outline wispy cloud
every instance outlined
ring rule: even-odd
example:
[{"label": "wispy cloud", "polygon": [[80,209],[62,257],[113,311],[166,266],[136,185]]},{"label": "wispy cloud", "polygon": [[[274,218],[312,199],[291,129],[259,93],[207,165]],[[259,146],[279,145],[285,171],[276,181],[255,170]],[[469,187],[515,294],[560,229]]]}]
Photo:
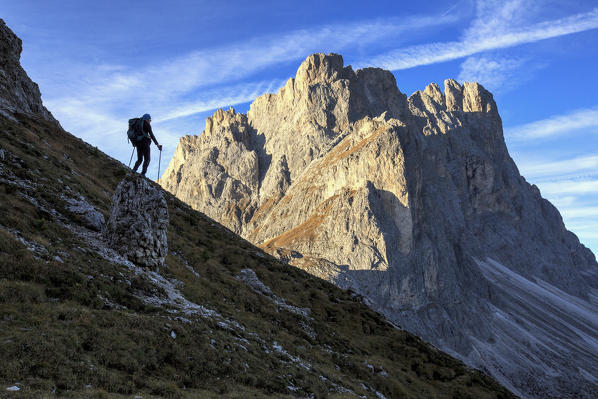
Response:
[{"label": "wispy cloud", "polygon": [[[481,54],[474,54],[469,56],[462,62],[458,79],[462,81],[477,81],[496,94],[511,90],[530,77],[530,60],[523,57],[517,57],[505,54],[498,50],[493,51],[485,51]],[[507,35],[520,29],[521,26],[529,26],[534,14],[534,4],[538,2],[534,0],[478,0],[476,4],[476,17],[463,35],[462,42],[470,43],[485,41],[489,38],[499,35]],[[525,65],[525,69],[521,68]]]},{"label": "wispy cloud", "polygon": [[[598,126],[598,107],[576,110],[566,114],[553,116],[545,119],[526,124],[505,129],[505,135],[508,141],[519,143],[523,153],[519,154],[522,159],[518,164],[522,174],[531,181],[537,184],[543,196],[550,200],[560,211],[567,227],[576,233],[581,241],[593,248],[598,248],[598,208],[596,200],[598,192],[598,157],[591,152],[584,155],[562,159],[530,160],[537,151],[537,145],[538,140],[547,138],[558,139],[581,129],[591,129]],[[561,147],[566,148],[567,144],[560,140]],[[575,148],[576,153],[581,149]]]},{"label": "wispy cloud", "polygon": [[459,0],[461,1],[458,1],[454,4],[449,7],[446,11],[441,14],[442,17],[446,16],[453,12],[454,11],[465,1],[463,0]]},{"label": "wispy cloud", "polygon": [[200,93],[198,99],[171,104],[170,109],[165,109],[162,116],[158,117],[154,121],[159,123],[215,109],[227,105],[233,106],[239,104],[249,102],[261,95],[267,93],[275,92],[284,85],[285,80],[279,79],[275,79],[271,81],[252,82],[239,84],[233,86],[219,87]]},{"label": "wispy cloud", "polygon": [[514,76],[519,76],[518,72],[520,68],[526,61],[520,58],[481,56],[470,56],[462,64],[458,80],[463,81],[474,81],[480,83],[487,89],[494,93],[506,91],[518,84],[519,79],[515,79]]},{"label": "wispy cloud", "polygon": [[[117,65],[67,65],[53,76],[55,82],[64,81],[68,84],[55,83],[44,86],[44,102],[66,128],[122,160],[129,157],[118,146],[121,139],[123,127],[129,117],[151,111],[155,122],[165,122],[214,109],[251,101],[262,93],[276,91],[284,83],[279,79],[264,81],[251,81],[252,76],[268,67],[299,59],[317,51],[340,51],[356,43],[365,44],[376,42],[382,38],[400,39],[402,33],[455,22],[458,17],[447,15],[442,17],[434,16],[417,16],[405,18],[390,18],[322,26],[317,28],[298,30],[281,34],[250,38],[243,42],[214,48],[197,50],[161,63],[140,67]],[[177,141],[182,133],[175,133]],[[175,141],[168,137],[164,140]]]},{"label": "wispy cloud", "polygon": [[506,30],[493,22],[507,19],[515,14],[516,6],[521,2],[508,2],[506,6],[498,9],[504,14],[503,18],[492,19],[489,23],[481,19],[477,19],[461,41],[441,42],[410,46],[392,51],[369,60],[368,64],[379,66],[392,70],[398,70],[458,59],[486,51],[506,48],[585,31],[598,28],[598,8],[586,12],[554,20],[537,23],[523,27]]},{"label": "wispy cloud", "polygon": [[598,193],[598,179],[592,179],[590,180],[564,180],[556,182],[549,182],[539,183],[538,185],[542,193],[549,196],[571,194],[579,195],[594,194]]},{"label": "wispy cloud", "polygon": [[579,109],[566,114],[553,116],[543,120],[536,121],[526,124],[505,129],[505,136],[510,140],[519,141],[555,137],[571,133],[576,130],[594,128],[598,127],[598,106],[590,108]]},{"label": "wispy cloud", "polygon": [[575,220],[578,218],[571,218],[565,220],[566,226],[577,234],[580,238],[583,243],[587,245],[589,240],[598,240],[598,229],[596,229],[596,225],[598,222],[598,212],[594,212],[590,211],[586,212],[594,217],[588,221],[587,217],[583,217],[584,221]]},{"label": "wispy cloud", "polygon": [[569,219],[578,218],[583,218],[594,217],[598,218],[598,206],[584,206],[586,207],[566,208],[561,210],[565,218],[571,218]]},{"label": "wispy cloud", "polygon": [[185,92],[195,87],[200,87],[212,84],[220,84],[226,81],[237,81],[266,67],[280,63],[300,59],[311,53],[318,51],[339,51],[357,43],[366,44],[375,42],[382,38],[396,37],[402,33],[426,29],[432,26],[444,25],[455,21],[456,17],[448,15],[443,17],[431,16],[418,16],[399,19],[393,18],[323,26],[317,28],[298,30],[283,34],[252,38],[245,42],[223,47],[196,51],[166,63],[146,69],[135,75],[142,82],[160,83],[164,76],[177,78],[168,80],[168,84],[163,85],[167,94],[175,94],[180,91]]},{"label": "wispy cloud", "polygon": [[[270,66],[302,58],[315,51],[339,51],[356,43],[369,44],[382,38],[395,37],[406,32],[454,22],[456,17],[430,17],[412,17],[399,20],[395,18],[324,26],[312,29],[298,30],[282,34],[250,38],[244,42],[213,48],[198,50],[155,65],[129,67],[104,65],[96,67],[90,65],[80,66],[75,73],[87,77],[77,96],[84,101],[103,101],[126,100],[134,102],[144,101],[153,105],[158,101],[165,102],[203,87],[238,82],[263,69]],[[70,87],[68,92],[62,94],[69,97],[74,94]],[[61,93],[51,93],[52,98],[57,97]],[[64,74],[68,75],[74,72],[68,69]],[[150,94],[140,96],[140,92]]]},{"label": "wispy cloud", "polygon": [[550,194],[546,196],[554,205],[558,207],[560,213],[567,228],[575,233],[583,244],[593,249],[595,253],[598,248],[598,207],[595,202],[594,196],[587,196],[581,195],[574,198],[576,199],[568,203],[560,203],[558,198],[554,199]]},{"label": "wispy cloud", "polygon": [[468,29],[464,32],[464,41],[471,41],[479,39],[485,39],[497,35],[502,35],[507,34],[519,27],[531,25],[529,19],[533,16],[535,7],[539,0],[476,0],[476,17],[472,22]]},{"label": "wispy cloud", "polygon": [[560,181],[573,178],[580,178],[586,176],[596,175],[598,170],[598,156],[594,155],[582,156],[564,160],[554,161],[550,160],[540,161],[524,161],[517,163],[522,174],[527,178],[533,181]]},{"label": "wispy cloud", "polygon": [[598,156],[585,156],[571,159],[552,162],[520,163],[522,174],[531,181],[537,184],[543,196],[553,203],[557,207],[563,218],[565,225],[577,235],[583,243],[594,249],[598,248],[598,207],[596,201],[596,193],[598,193],[598,176],[596,172],[598,165]]}]

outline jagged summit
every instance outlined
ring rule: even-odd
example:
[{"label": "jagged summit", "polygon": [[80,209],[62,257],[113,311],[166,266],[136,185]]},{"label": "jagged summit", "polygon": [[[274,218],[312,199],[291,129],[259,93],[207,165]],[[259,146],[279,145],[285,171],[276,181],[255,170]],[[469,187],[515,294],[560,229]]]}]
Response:
[{"label": "jagged summit", "polygon": [[300,66],[297,71],[294,81],[297,85],[304,86],[320,83],[329,83],[341,79],[350,79],[355,75],[350,65],[345,68],[342,56],[337,54],[330,54],[326,55],[322,53],[316,53],[308,57]]},{"label": "jagged summit", "polygon": [[423,92],[417,91],[410,97],[410,101],[418,101],[415,99],[420,99],[428,108],[431,100],[436,103],[437,107],[431,107],[428,111],[435,114],[441,110],[451,111],[476,112],[495,113],[498,117],[498,109],[491,93],[486,90],[483,86],[476,82],[464,82],[463,86],[453,79],[447,79],[444,83],[444,94],[436,83],[432,83],[427,86]]},{"label": "jagged summit", "polygon": [[[356,71],[344,66],[340,55],[311,54],[278,92],[257,97],[246,116],[232,111],[219,111],[208,121],[204,135],[184,137],[160,182],[170,192],[283,260],[366,296],[372,306],[394,321],[471,364],[486,370],[522,397],[593,397],[598,395],[598,385],[591,375],[598,375],[598,348],[591,343],[598,339],[598,320],[590,315],[598,313],[598,268],[595,257],[564,225],[558,211],[520,175],[505,146],[500,115],[492,95],[479,84],[446,80],[443,91],[434,83],[408,97],[399,91],[392,73],[374,67]],[[569,310],[576,309],[576,318],[569,317]]]}]

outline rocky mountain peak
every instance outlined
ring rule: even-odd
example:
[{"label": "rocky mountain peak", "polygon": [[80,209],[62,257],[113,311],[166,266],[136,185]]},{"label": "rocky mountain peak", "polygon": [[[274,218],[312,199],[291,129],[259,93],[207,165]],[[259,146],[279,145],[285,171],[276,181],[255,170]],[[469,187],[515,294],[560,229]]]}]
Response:
[{"label": "rocky mountain peak", "polygon": [[463,86],[463,111],[468,112],[481,112],[498,114],[498,110],[492,94],[486,90],[483,86],[476,82],[465,82]]},{"label": "rocky mountain peak", "polygon": [[438,84],[434,83],[431,83],[425,88],[424,93],[427,95],[433,100],[440,105],[444,107],[446,103],[445,98]]},{"label": "rocky mountain peak", "polygon": [[351,67],[344,68],[344,64],[342,56],[338,54],[330,54],[326,55],[322,53],[317,53],[309,56],[306,60],[302,62],[297,71],[295,79],[295,84],[302,86],[306,86],[321,83],[330,83],[349,75],[352,71]]},{"label": "rocky mountain peak", "polygon": [[[523,397],[590,397],[598,388],[591,378],[578,375],[579,368],[598,374],[595,358],[598,354],[577,331],[583,331],[597,339],[598,324],[583,309],[598,309],[594,293],[598,291],[598,267],[594,255],[565,227],[557,210],[521,177],[504,143],[502,124],[493,96],[479,84],[446,79],[443,91],[434,83],[408,97],[399,91],[393,73],[377,68],[352,69],[344,66],[340,55],[315,54],[307,58],[279,93],[262,95],[252,103],[247,116],[218,110],[199,137],[182,139],[177,154],[160,181],[167,190],[279,258],[363,295],[377,311],[476,367],[483,368]],[[579,316],[571,320],[564,304],[573,301],[579,308]],[[526,333],[513,336],[513,323]],[[193,152],[183,149],[193,141]]]},{"label": "rocky mountain peak", "polygon": [[[458,111],[474,113],[475,112],[481,112],[494,115],[492,116],[499,118],[497,107],[492,94],[486,90],[483,86],[476,82],[466,82],[462,85],[452,79],[447,79],[444,83],[444,95],[436,83],[432,83],[427,86],[423,92],[418,91],[409,98],[423,103],[426,110],[431,113],[437,113],[441,111]],[[436,103],[431,106],[430,102]]]},{"label": "rocky mountain peak", "polygon": [[[462,86],[456,81],[452,79],[447,79],[444,83],[444,90],[445,94],[444,99],[447,111],[481,112],[490,113],[498,115],[498,109],[491,93],[486,90],[483,86],[476,82],[465,82]],[[436,88],[432,88],[426,93],[432,97],[441,100],[436,102],[441,103],[442,99],[439,95],[438,85]]]},{"label": "rocky mountain peak", "polygon": [[[246,114],[237,113],[232,107],[230,109],[225,111],[220,109],[215,112],[213,116],[206,118],[206,124],[204,134],[207,137],[218,136],[223,135],[230,140],[243,143],[248,149],[250,145],[250,140],[249,131],[251,130]],[[223,138],[216,138],[219,140]]]},{"label": "rocky mountain peak", "polygon": [[3,115],[12,119],[14,113],[21,113],[38,116],[51,121],[55,121],[50,112],[43,106],[38,85],[31,80],[23,69],[20,64],[20,58],[22,50],[22,42],[5,23],[1,18],[0,20],[0,113]]}]

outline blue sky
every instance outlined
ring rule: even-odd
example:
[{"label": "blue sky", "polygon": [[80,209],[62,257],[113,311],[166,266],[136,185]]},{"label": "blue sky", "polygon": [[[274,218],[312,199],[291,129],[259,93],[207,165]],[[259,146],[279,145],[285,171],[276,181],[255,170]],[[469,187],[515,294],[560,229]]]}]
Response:
[{"label": "blue sky", "polygon": [[[40,86],[45,104],[66,129],[126,164],[131,153],[125,137],[127,119],[148,112],[152,114],[154,131],[165,148],[162,164],[163,172],[182,135],[201,133],[205,119],[216,109],[232,106],[245,113],[252,99],[266,92],[275,92],[295,72],[302,59],[314,52],[339,52],[353,67],[376,66],[393,70],[400,90],[408,95],[432,82],[442,83],[446,78],[479,82],[493,92],[502,117],[509,151],[527,180],[538,185],[544,197],[549,199],[562,213],[566,226],[577,234],[583,243],[598,252],[598,1],[552,0],[370,1],[152,1],[56,1],[0,0],[0,16],[24,42],[21,64]],[[157,162],[152,162],[149,174],[157,174]]]}]

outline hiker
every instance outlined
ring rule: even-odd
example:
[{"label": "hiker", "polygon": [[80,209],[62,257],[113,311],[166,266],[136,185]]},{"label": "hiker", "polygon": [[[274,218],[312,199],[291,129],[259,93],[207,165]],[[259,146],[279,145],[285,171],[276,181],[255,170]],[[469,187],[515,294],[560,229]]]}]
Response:
[{"label": "hiker", "polygon": [[141,118],[139,122],[141,125],[141,134],[143,137],[138,141],[133,143],[137,150],[137,160],[132,171],[136,172],[143,160],[143,165],[141,175],[145,176],[150,160],[150,152],[151,140],[155,143],[159,150],[162,151],[162,145],[159,145],[154,135],[150,124],[151,120],[151,116],[148,114],[144,114]]}]

